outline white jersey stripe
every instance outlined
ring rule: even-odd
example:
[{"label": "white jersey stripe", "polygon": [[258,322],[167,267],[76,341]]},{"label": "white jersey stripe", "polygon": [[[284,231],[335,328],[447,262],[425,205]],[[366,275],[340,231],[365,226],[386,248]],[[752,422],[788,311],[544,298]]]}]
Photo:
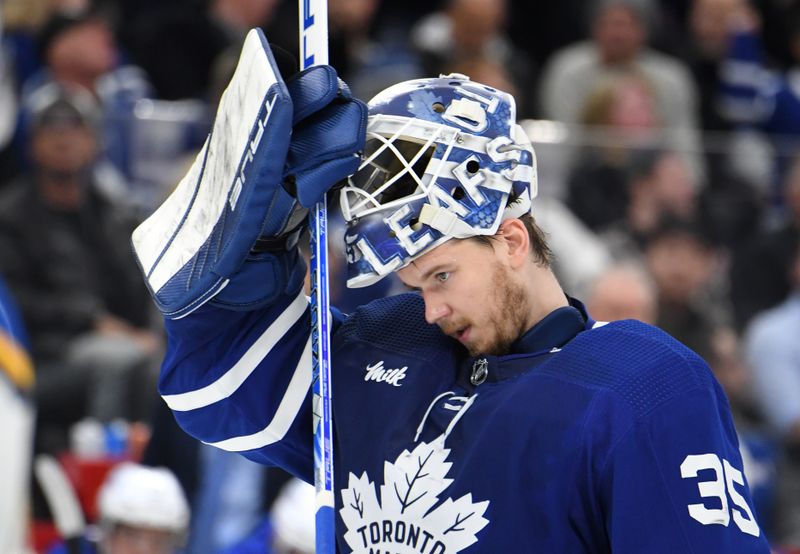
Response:
[{"label": "white jersey stripe", "polygon": [[173,411],[188,411],[208,406],[228,397],[236,391],[287,332],[303,315],[308,305],[308,299],[302,291],[297,297],[261,335],[235,364],[219,378],[215,381],[199,389],[177,394],[165,395],[161,396]]},{"label": "white jersey stripe", "polygon": [[309,337],[302,355],[295,369],[289,385],[273,418],[265,428],[251,435],[235,437],[225,440],[206,444],[228,451],[240,452],[264,447],[282,440],[300,411],[311,384],[311,341]]}]

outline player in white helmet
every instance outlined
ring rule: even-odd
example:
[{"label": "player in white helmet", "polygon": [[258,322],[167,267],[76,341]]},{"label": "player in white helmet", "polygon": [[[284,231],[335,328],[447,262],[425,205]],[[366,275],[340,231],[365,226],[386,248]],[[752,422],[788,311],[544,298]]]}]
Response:
[{"label": "player in white helmet", "polygon": [[98,551],[102,554],[172,554],[179,551],[185,540],[190,516],[189,506],[179,482],[167,468],[154,468],[126,462],[113,469],[99,491],[98,501],[101,535]]},{"label": "player in white helmet", "polygon": [[169,345],[159,384],[161,394],[187,432],[208,443],[312,480],[313,456],[308,301],[302,289],[304,268],[295,248],[305,210],[349,173],[356,173],[342,192],[350,286],[369,285],[394,271],[413,292],[369,303],[348,316],[334,310],[331,342],[334,430],[334,481],[337,545],[339,552],[502,553],[508,552],[633,553],[723,552],[766,553],[770,550],[754,515],[727,401],[705,362],[659,329],[631,320],[597,325],[579,301],[566,295],[551,270],[549,248],[535,221],[536,169],[532,146],[518,125],[512,96],[459,75],[405,82],[383,91],[369,103],[369,118],[328,66],[314,67],[284,84],[263,41],[251,40],[223,101],[205,151],[171,198],[134,233],[134,246],[156,302],[166,317]]},{"label": "player in white helmet", "polygon": [[313,554],[315,550],[314,514],[316,510],[314,487],[297,479],[292,479],[283,488],[271,509],[270,520],[273,529],[272,548],[275,554]]}]

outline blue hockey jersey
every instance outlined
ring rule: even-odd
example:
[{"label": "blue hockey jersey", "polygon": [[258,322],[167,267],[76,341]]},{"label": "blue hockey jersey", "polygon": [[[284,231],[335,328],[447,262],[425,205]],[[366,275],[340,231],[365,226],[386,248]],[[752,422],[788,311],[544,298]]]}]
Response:
[{"label": "blue hockey jersey", "polygon": [[[455,553],[767,553],[769,549],[753,510],[727,400],[703,360],[660,330],[633,320],[596,325],[578,303],[554,311],[519,339],[508,356],[470,358],[458,343],[425,322],[423,300],[415,294],[406,294],[374,302],[346,317],[336,312],[332,348],[335,478],[338,547],[341,552],[450,554]],[[182,320],[168,321],[169,345],[159,389],[181,424],[192,436],[264,463],[280,465],[306,481],[312,481],[312,415],[309,362],[309,311],[303,293],[261,311],[237,312],[206,306]]]}]

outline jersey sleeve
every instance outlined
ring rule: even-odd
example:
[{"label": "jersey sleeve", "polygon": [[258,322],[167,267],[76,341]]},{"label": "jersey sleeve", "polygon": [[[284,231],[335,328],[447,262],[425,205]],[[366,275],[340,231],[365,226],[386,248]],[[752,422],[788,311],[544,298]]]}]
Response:
[{"label": "jersey sleeve", "polygon": [[[234,311],[207,305],[181,320],[166,320],[168,346],[159,381],[159,392],[183,429],[199,440],[228,451],[240,453],[257,462],[279,466],[305,481],[312,481],[313,457],[312,447],[310,311],[307,297],[302,291],[294,296],[284,296],[267,308],[251,311]],[[334,327],[344,318],[334,311]]]},{"label": "jersey sleeve", "polygon": [[718,384],[714,382],[665,402],[637,418],[611,451],[601,478],[601,487],[606,516],[606,528],[614,554],[652,553],[709,552],[768,553],[769,548],[754,511],[738,447],[738,442],[726,399]]}]

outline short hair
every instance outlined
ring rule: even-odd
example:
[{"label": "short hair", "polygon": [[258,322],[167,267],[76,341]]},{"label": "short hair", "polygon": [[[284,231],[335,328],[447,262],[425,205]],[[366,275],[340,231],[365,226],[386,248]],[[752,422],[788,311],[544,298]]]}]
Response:
[{"label": "short hair", "polygon": [[91,6],[88,8],[76,11],[56,10],[43,24],[40,28],[36,36],[35,41],[36,51],[41,61],[47,63],[48,54],[54,43],[69,31],[83,26],[89,24],[100,22],[110,25],[98,6]]},{"label": "short hair", "polygon": [[619,7],[627,9],[636,17],[646,30],[650,30],[657,15],[657,7],[653,5],[653,0],[597,0],[590,5],[586,13],[588,16],[588,22],[590,26],[602,15],[607,11],[613,8]]},{"label": "short hair", "polygon": [[[651,79],[646,74],[635,68],[601,78],[589,89],[589,93],[584,102],[579,114],[580,123],[591,126],[612,126],[611,113],[617,99],[625,86],[634,85],[640,85],[644,92],[652,99],[656,100],[656,89]],[[661,115],[656,107],[656,117],[660,119]]]},{"label": "short hair", "polygon": [[[531,214],[525,214],[517,218],[524,224],[530,240],[532,253],[535,261],[538,265],[547,268],[551,267],[554,260],[554,255],[546,239],[546,233],[536,222],[534,218]],[[496,239],[496,235],[476,235],[468,240],[474,240],[480,244],[493,248],[492,241]]]}]

